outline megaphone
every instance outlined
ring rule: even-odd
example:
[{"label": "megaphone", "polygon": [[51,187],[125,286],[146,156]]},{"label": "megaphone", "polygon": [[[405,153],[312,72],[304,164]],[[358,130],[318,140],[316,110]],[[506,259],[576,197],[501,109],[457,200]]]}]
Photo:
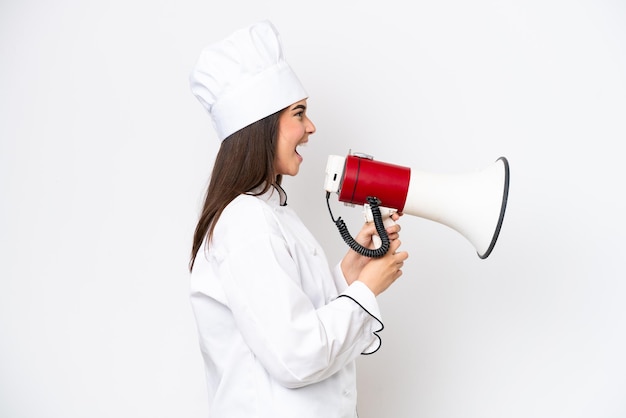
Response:
[{"label": "megaphone", "polygon": [[509,163],[505,157],[500,157],[491,166],[475,172],[460,174],[437,174],[413,170],[408,167],[377,161],[371,155],[356,153],[346,156],[330,155],[327,162],[325,184],[327,202],[331,193],[337,193],[339,201],[347,205],[363,205],[366,210],[366,220],[375,222],[382,246],[375,250],[363,248],[351,237],[341,218],[335,220],[328,204],[329,211],[345,242],[357,252],[370,257],[378,257],[385,254],[389,245],[385,230],[391,221],[391,214],[398,212],[423,218],[448,226],[463,235],[473,246],[481,259],[487,258],[491,253],[499,236],[507,204],[509,185]]}]

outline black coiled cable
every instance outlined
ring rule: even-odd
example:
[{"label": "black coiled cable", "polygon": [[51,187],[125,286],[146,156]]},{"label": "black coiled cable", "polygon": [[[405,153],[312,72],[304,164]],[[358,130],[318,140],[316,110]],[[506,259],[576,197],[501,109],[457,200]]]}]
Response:
[{"label": "black coiled cable", "polygon": [[361,245],[351,236],[345,223],[340,217],[336,220],[334,219],[329,202],[330,192],[327,192],[326,196],[328,208],[331,218],[337,227],[345,243],[353,250],[363,256],[371,258],[378,258],[385,255],[389,249],[390,241],[385,229],[382,218],[382,215],[379,208],[380,200],[375,197],[368,196],[367,199],[371,209],[376,230],[381,240],[381,247],[374,249],[370,249]]}]

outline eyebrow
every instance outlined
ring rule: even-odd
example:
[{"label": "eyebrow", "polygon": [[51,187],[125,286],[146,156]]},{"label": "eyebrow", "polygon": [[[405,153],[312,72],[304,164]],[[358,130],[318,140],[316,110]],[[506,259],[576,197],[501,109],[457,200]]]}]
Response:
[{"label": "eyebrow", "polygon": [[291,111],[300,109],[302,110],[306,110],[306,106],[302,105],[303,104],[299,104],[295,106],[290,110],[293,110]]}]

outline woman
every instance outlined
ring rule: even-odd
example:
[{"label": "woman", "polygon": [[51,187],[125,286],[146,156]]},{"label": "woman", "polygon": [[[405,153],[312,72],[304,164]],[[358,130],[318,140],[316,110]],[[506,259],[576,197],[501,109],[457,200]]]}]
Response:
[{"label": "woman", "polygon": [[[296,175],[303,160],[296,147],[307,142],[316,129],[307,114],[307,95],[296,76],[284,60],[278,32],[266,20],[241,30],[204,50],[191,76],[192,91],[209,112],[222,143],[215,162],[202,213],[195,232],[191,260],[191,299],[198,328],[208,385],[210,416],[232,418],[356,417],[356,390],[355,359],[361,354],[371,354],[380,347],[378,333],[383,328],[376,298],[402,274],[401,268],[408,254],[399,251],[398,225],[388,228],[391,241],[389,252],[383,258],[369,259],[350,250],[338,266],[331,270],[319,244],[286,203],[286,194],[280,185],[283,175]],[[366,224],[356,238],[360,244],[370,246],[375,227]]]}]

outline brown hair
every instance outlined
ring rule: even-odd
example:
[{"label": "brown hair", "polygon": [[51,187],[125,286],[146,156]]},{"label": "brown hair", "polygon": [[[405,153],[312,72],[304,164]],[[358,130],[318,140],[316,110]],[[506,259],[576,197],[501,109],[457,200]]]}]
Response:
[{"label": "brown hair", "polygon": [[215,160],[202,211],[194,233],[189,271],[192,271],[197,254],[204,241],[209,242],[211,238],[216,223],[227,205],[240,194],[249,193],[256,188],[263,185],[263,189],[256,194],[263,194],[274,184],[280,184],[282,176],[275,174],[274,164],[278,127],[278,121],[281,110],[239,130],[223,140]]}]

